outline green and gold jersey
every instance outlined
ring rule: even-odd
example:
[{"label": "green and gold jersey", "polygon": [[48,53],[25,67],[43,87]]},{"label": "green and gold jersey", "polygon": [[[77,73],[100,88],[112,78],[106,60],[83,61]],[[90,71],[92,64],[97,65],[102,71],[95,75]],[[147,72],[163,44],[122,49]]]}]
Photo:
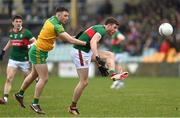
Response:
[{"label": "green and gold jersey", "polygon": [[[106,33],[106,30],[104,26],[102,25],[95,25],[91,27],[86,30],[80,35],[79,40],[85,41],[86,42],[90,42],[90,41],[95,34],[95,33],[99,33],[101,36],[101,40],[103,38]],[[90,50],[90,46],[84,46],[78,45],[74,45],[74,48],[79,49],[85,52],[89,52]]]},{"label": "green and gold jersey", "polygon": [[33,37],[33,36],[29,30],[24,28],[21,28],[19,31],[15,32],[11,29],[9,33],[9,37],[11,41],[12,47],[11,53],[10,55],[10,59],[12,59],[18,61],[27,61],[28,59],[28,45],[32,42],[30,41]]},{"label": "green and gold jersey", "polygon": [[62,23],[59,21],[58,20],[56,16],[52,16],[52,17],[46,20],[43,26],[43,28],[42,28],[37,40],[35,42],[36,47],[37,47],[42,50],[47,52],[53,49],[54,46],[53,45],[56,39],[59,34],[65,32],[65,30]]}]

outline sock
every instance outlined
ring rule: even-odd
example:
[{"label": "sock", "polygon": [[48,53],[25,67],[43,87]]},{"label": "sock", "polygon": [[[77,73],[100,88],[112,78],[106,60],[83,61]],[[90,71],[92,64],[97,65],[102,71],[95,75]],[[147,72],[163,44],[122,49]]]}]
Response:
[{"label": "sock", "polygon": [[7,102],[8,102],[8,98],[7,97],[3,97],[4,101]]},{"label": "sock", "polygon": [[4,94],[3,100],[4,99],[7,103],[8,99],[8,94]]},{"label": "sock", "polygon": [[118,72],[115,70],[109,70],[110,77],[111,76],[112,76],[116,73]]},{"label": "sock", "polygon": [[33,105],[37,105],[39,102],[39,98],[34,98],[33,102],[32,103]]},{"label": "sock", "polygon": [[76,102],[72,102],[71,105],[71,107],[76,107],[77,102],[76,104]]},{"label": "sock", "polygon": [[19,93],[22,97],[24,94],[24,90],[20,89]]}]

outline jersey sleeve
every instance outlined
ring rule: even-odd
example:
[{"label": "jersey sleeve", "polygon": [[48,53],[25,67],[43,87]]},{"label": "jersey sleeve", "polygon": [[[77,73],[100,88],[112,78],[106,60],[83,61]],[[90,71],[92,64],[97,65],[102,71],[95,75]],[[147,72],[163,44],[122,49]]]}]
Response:
[{"label": "jersey sleeve", "polygon": [[26,30],[26,32],[28,40],[30,40],[34,37],[30,31],[28,30]]},{"label": "jersey sleeve", "polygon": [[97,29],[97,31],[101,37],[102,38],[106,33],[106,31],[102,29]]},{"label": "jersey sleeve", "polygon": [[65,32],[64,27],[61,25],[58,24],[54,26],[54,30],[57,34]]}]

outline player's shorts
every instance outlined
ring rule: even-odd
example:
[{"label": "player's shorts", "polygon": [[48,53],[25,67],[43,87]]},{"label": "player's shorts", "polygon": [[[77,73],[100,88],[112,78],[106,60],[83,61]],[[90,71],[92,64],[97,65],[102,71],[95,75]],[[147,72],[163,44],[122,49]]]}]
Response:
[{"label": "player's shorts", "polygon": [[91,62],[92,54],[93,54],[92,51],[91,51],[87,53],[78,49],[73,48],[71,52],[71,54],[72,60],[75,65],[77,69],[84,68],[88,68]]},{"label": "player's shorts", "polygon": [[48,52],[44,51],[41,50],[34,45],[30,48],[29,53],[29,58],[31,63],[34,64],[46,64],[46,60],[48,56]]},{"label": "player's shorts", "polygon": [[9,58],[8,65],[6,66],[11,67],[18,69],[18,68],[22,71],[26,73],[29,72],[30,66],[29,62],[28,61],[20,62],[22,61],[17,61],[10,59]]},{"label": "player's shorts", "polygon": [[117,53],[119,54],[115,54],[115,62],[117,63],[121,63],[122,61],[122,59],[124,55],[121,53]]}]

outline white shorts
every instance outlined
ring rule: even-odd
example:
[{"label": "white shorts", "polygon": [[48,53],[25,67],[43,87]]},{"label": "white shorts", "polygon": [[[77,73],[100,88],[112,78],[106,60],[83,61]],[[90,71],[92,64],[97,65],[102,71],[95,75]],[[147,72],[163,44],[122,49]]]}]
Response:
[{"label": "white shorts", "polygon": [[82,68],[89,68],[90,62],[91,64],[91,59],[93,54],[92,51],[90,51],[87,53],[83,51],[73,48],[71,52],[71,54],[72,60],[75,65],[77,69]]},{"label": "white shorts", "polygon": [[115,62],[117,63],[121,63],[122,61],[122,59],[124,55],[120,53],[116,54],[115,55]]},{"label": "white shorts", "polygon": [[23,62],[19,61],[14,61],[16,60],[9,59],[8,64],[8,65],[6,66],[11,67],[18,69],[18,68],[22,71],[26,73],[29,71],[30,65],[28,61]]}]

